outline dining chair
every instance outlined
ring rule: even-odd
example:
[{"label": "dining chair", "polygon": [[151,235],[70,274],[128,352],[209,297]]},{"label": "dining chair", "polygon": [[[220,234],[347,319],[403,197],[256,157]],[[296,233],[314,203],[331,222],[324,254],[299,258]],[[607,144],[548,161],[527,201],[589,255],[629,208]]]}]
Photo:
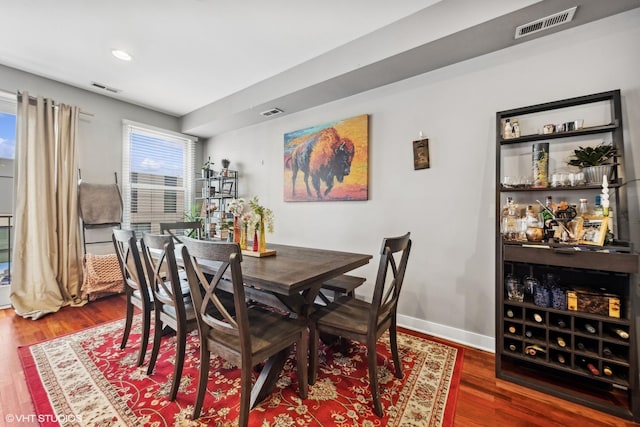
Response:
[{"label": "dining chair", "polygon": [[[208,381],[210,354],[214,353],[240,368],[241,380],[239,427],[248,425],[252,384],[252,368],[259,363],[284,351],[288,352],[293,344],[297,347],[297,368],[299,395],[303,399],[307,397],[307,327],[304,321],[287,317],[270,310],[247,306],[241,266],[242,254],[238,244],[185,239],[182,254],[196,312],[200,339],[200,365],[197,394],[193,412],[193,419],[199,418]],[[220,301],[216,293],[217,288],[230,277],[236,315],[231,314]],[[203,272],[199,263],[204,260],[219,262],[220,265],[215,275],[207,277]],[[199,292],[202,286],[204,293]]]},{"label": "dining chair", "polygon": [[199,221],[190,221],[188,222],[180,222],[164,223],[160,223],[160,230],[161,234],[169,234],[174,238],[176,243],[181,243],[184,236],[200,239],[201,235],[202,223]]},{"label": "dining chair", "polygon": [[160,347],[161,340],[167,326],[176,332],[176,352],[173,378],[169,396],[170,400],[175,400],[179,386],[185,358],[186,342],[187,333],[197,328],[197,324],[193,307],[188,283],[184,275],[179,274],[175,253],[174,241],[171,235],[158,235],[144,232],[141,242],[142,251],[144,256],[146,271],[150,281],[155,305],[154,339],[152,351],[147,373],[149,376],[153,373]]},{"label": "dining chair", "polygon": [[310,364],[309,368],[310,374],[309,382],[312,386],[316,381],[318,365],[318,344],[320,333],[329,334],[365,343],[367,348],[368,373],[375,414],[382,418],[383,413],[378,384],[377,369],[376,343],[383,333],[388,330],[396,377],[402,379],[402,372],[397,345],[396,319],[397,305],[404,278],[411,245],[410,232],[402,236],[383,239],[377,275],[373,293],[372,301],[368,302],[348,296],[343,296],[325,306],[319,306],[310,316],[309,352]]},{"label": "dining chair", "polygon": [[142,313],[142,322],[141,341],[137,363],[137,367],[143,364],[148,344],[150,329],[151,313],[154,309],[153,302],[146,277],[144,272],[142,260],[138,248],[134,230],[112,229],[112,240],[125,285],[126,305],[126,316],[124,332],[120,348],[125,348],[130,333],[134,312],[134,307],[138,307]]}]

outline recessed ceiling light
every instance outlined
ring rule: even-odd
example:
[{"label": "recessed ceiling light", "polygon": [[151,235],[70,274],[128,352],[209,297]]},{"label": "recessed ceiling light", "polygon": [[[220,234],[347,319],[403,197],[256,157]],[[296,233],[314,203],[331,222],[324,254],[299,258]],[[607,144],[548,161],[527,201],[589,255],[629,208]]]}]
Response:
[{"label": "recessed ceiling light", "polygon": [[115,57],[121,60],[126,61],[130,61],[132,60],[132,56],[127,52],[123,50],[115,49],[111,52],[114,57]]}]

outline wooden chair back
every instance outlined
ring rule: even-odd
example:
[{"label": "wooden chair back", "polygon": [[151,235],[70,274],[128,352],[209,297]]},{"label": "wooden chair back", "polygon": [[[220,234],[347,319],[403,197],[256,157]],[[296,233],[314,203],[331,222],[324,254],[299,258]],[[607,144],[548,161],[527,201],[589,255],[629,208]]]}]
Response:
[{"label": "wooden chair back", "polygon": [[200,239],[201,235],[202,223],[199,221],[191,221],[189,222],[180,222],[164,223],[160,223],[160,230],[161,234],[169,234],[174,238],[176,243],[182,243],[182,239],[186,236],[191,238]]},{"label": "wooden chair back", "polygon": [[130,293],[138,291],[141,299],[146,306],[151,304],[149,290],[144,272],[142,260],[138,248],[134,230],[113,229],[112,236],[112,240],[125,284],[125,292]]},{"label": "wooden chair back", "polygon": [[391,317],[396,315],[398,301],[403,283],[411,246],[410,232],[398,237],[384,238],[381,249],[377,275],[372,300],[368,328],[371,331],[388,328]]}]

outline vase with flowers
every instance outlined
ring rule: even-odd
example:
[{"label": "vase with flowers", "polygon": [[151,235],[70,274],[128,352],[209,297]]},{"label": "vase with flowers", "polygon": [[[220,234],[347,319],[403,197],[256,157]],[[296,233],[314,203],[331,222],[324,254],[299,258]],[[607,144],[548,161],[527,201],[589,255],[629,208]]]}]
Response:
[{"label": "vase with flowers", "polygon": [[258,252],[262,253],[267,251],[266,246],[266,231],[272,233],[274,228],[273,223],[273,213],[270,209],[260,205],[258,197],[254,196],[249,202],[249,206],[253,212],[254,234],[254,249],[255,247],[255,240],[259,232],[258,245]]},{"label": "vase with flowers", "polygon": [[241,250],[247,250],[247,240],[249,225],[251,221],[252,216],[250,212],[245,212],[241,217],[241,233],[240,244]]},{"label": "vase with flowers", "polygon": [[245,209],[245,200],[241,198],[237,199],[233,199],[228,205],[229,212],[233,214],[234,219],[233,228],[233,242],[237,243],[241,243],[241,233],[240,218],[243,214]]}]

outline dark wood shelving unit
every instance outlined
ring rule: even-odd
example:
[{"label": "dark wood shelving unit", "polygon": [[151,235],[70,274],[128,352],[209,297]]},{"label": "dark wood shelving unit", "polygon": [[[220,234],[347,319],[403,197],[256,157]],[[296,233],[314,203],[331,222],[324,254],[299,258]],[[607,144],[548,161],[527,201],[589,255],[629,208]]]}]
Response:
[{"label": "dark wood shelving unit", "polygon": [[[497,167],[496,176],[496,377],[634,421],[640,421],[640,401],[637,328],[640,323],[638,312],[639,278],[639,257],[629,242],[628,212],[624,181],[624,152],[620,90],[601,93],[498,112],[496,118]],[[612,204],[615,208],[618,245],[607,247],[590,247],[556,244],[504,241],[501,232],[501,213],[507,196],[517,193],[519,197],[539,198],[539,191],[585,192],[596,195],[602,186],[592,185],[550,188],[512,188],[501,185],[503,150],[516,144],[544,141],[554,142],[567,138],[578,138],[595,134],[608,134],[618,153],[613,177],[609,186]],[[619,318],[613,310],[607,314],[538,306],[529,292],[523,302],[508,300],[505,289],[505,277],[509,274],[521,279],[531,275],[541,282],[548,272],[552,274],[568,289],[581,289],[600,296],[615,295],[619,301]],[[530,114],[581,106],[604,101],[611,104],[611,123],[568,132],[528,135],[517,138],[502,139],[502,128],[506,119],[526,117]],[[628,339],[622,339],[612,331],[613,327],[628,333]],[[594,334],[586,330],[587,323],[595,329]],[[587,367],[588,363],[598,372],[597,376]]]}]

